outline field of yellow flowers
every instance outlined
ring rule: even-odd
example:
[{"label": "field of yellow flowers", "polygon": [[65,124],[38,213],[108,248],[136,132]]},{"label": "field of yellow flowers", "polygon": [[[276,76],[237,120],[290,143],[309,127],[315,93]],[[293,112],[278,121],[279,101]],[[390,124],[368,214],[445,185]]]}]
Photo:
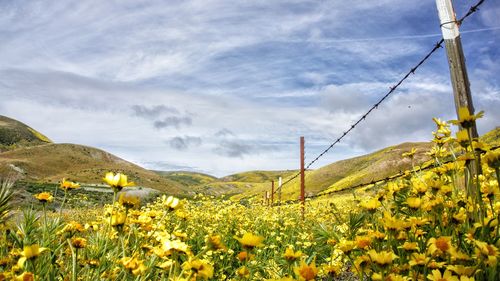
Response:
[{"label": "field of yellow flowers", "polygon": [[[308,204],[304,219],[301,215],[300,205],[292,204],[270,207],[254,202],[247,204],[200,195],[190,199],[181,199],[164,195],[157,198],[154,202],[142,205],[138,198],[119,191],[132,184],[124,174],[107,173],[103,179],[114,191],[113,201],[101,209],[46,212],[46,207],[57,199],[64,204],[67,194],[80,185],[64,180],[59,187],[65,192],[58,199],[47,191],[35,195],[41,207],[39,212],[27,207],[20,215],[8,219],[8,201],[11,195],[4,183],[0,196],[0,280],[274,280],[499,280],[500,215],[499,184],[500,152],[470,138],[470,123],[483,114],[471,115],[464,111],[455,123],[463,128],[453,139],[448,123],[434,119],[438,129],[434,132],[434,147],[429,153],[434,159],[434,169],[408,171],[404,176],[371,191],[373,196],[365,198],[357,205],[340,207],[335,204]],[[410,151],[403,156],[412,158],[415,151]]]}]

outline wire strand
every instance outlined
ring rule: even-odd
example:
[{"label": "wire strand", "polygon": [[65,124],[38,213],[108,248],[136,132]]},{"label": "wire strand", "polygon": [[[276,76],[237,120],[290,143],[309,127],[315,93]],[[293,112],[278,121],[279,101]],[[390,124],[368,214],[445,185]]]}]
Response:
[{"label": "wire strand", "polygon": [[[415,72],[422,64],[428,60],[431,55],[441,48],[444,42],[443,38],[438,42],[437,42],[431,50],[394,85],[390,87],[388,92],[379,100],[375,104],[370,107],[368,111],[364,114],[354,123],[346,131],[324,150],[315,158],[309,163],[305,166],[305,170],[309,169],[312,165],[328,152],[345,137],[363,121],[367,118],[367,116],[380,106],[380,104],[388,98],[405,80],[409,78],[411,74],[415,74]],[[475,12],[479,10],[478,7],[483,4],[484,0],[480,0],[475,5],[471,6],[467,13],[461,18],[457,22],[460,26],[464,20]],[[291,178],[286,181],[273,192],[275,193],[279,191],[282,187],[290,182],[299,176],[300,172]]]}]

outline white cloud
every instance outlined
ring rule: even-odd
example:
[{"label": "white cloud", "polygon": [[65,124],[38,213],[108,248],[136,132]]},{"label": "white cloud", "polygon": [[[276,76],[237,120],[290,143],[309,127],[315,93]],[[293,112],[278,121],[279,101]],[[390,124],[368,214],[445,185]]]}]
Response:
[{"label": "white cloud", "polygon": [[[199,170],[220,175],[251,169],[278,169],[297,168],[297,137],[305,135],[310,158],[339,136],[434,45],[434,34],[439,33],[434,0],[412,1],[403,4],[395,0],[373,1],[353,0],[347,6],[344,1],[254,1],[230,2],[221,0],[153,1],[142,3],[135,1],[89,1],[37,1],[31,2],[5,1],[0,3],[0,113],[22,120],[58,142],[73,142],[99,147],[137,163],[143,163],[149,167],[175,167]],[[432,116],[454,117],[445,57],[442,51],[428,62],[341,144],[317,165],[402,141],[428,139],[432,125]],[[468,59],[476,107],[487,111],[482,132],[498,125],[498,98],[497,30],[483,31],[464,35],[463,45],[474,52]],[[480,10],[466,25],[469,30],[498,26],[494,17],[496,7]],[[459,14],[467,7],[460,3]]]}]

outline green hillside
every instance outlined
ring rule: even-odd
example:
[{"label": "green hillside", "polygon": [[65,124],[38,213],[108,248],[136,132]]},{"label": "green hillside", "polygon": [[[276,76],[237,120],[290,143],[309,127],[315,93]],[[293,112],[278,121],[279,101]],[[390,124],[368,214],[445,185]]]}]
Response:
[{"label": "green hillside", "polygon": [[256,183],[260,183],[269,182],[273,180],[277,180],[280,176],[285,178],[294,174],[297,173],[297,170],[286,170],[282,171],[251,171],[239,173],[231,175],[221,178],[221,181],[226,182],[237,182]]},{"label": "green hillside", "polygon": [[216,177],[209,175],[201,173],[184,171],[153,171],[161,176],[178,183],[184,186],[189,188],[194,186],[208,184],[214,182],[218,180]]},{"label": "green hillside", "polygon": [[0,152],[2,151],[11,150],[20,147],[32,146],[41,144],[52,143],[52,141],[44,135],[23,123],[5,116],[0,115]]}]

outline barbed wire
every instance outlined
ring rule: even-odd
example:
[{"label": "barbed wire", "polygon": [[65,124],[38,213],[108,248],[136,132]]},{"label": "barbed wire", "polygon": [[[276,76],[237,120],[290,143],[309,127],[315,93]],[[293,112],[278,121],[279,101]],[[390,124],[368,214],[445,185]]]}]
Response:
[{"label": "barbed wire", "polygon": [[[381,183],[397,179],[405,176],[409,173],[425,171],[431,169],[440,167],[435,165],[435,163],[431,163],[423,167],[418,168],[420,169],[416,169],[409,171],[402,171],[396,174],[383,178],[351,186],[338,190],[334,190],[313,195],[306,196],[305,199],[311,199],[325,196],[337,193],[340,193],[355,189],[373,184]],[[291,200],[285,200],[289,203],[294,203],[300,201],[300,199],[293,199]],[[441,163],[442,165],[450,163],[455,161],[455,159],[450,159],[452,160],[445,161]],[[493,151],[499,149],[500,145],[492,147],[488,151]]]},{"label": "barbed wire", "polygon": [[[305,166],[305,170],[307,170],[324,155],[329,151],[345,137],[355,128],[363,121],[365,120],[370,113],[379,107],[381,103],[389,97],[405,80],[409,78],[411,74],[415,74],[415,71],[434,53],[441,48],[444,41],[444,37],[441,40],[437,42],[431,50],[394,85],[390,87],[388,92],[379,100],[375,104],[370,107],[368,111],[364,114],[354,123],[346,131],[324,150],[315,158],[309,163]],[[458,25],[461,25],[464,20],[475,12],[479,10],[479,6],[486,0],[480,0],[475,5],[471,6],[467,13],[461,18],[457,22]],[[277,193],[282,187],[290,182],[299,176],[300,172],[289,179],[283,183],[275,190],[273,194]]]}]

